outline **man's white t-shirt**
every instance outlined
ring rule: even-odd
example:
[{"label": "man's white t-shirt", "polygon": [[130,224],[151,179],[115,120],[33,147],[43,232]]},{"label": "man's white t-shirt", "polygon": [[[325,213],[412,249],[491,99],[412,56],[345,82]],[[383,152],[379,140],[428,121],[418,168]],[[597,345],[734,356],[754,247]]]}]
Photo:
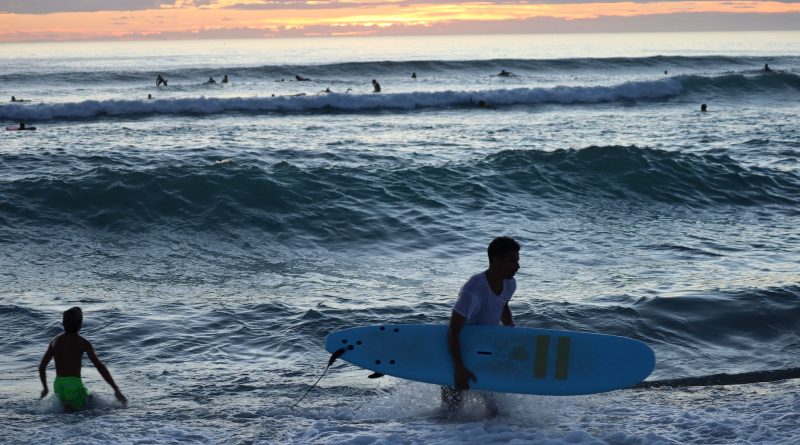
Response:
[{"label": "man's white t-shirt", "polygon": [[500,322],[504,307],[511,298],[516,288],[515,278],[503,279],[503,291],[498,295],[492,291],[487,279],[485,271],[472,276],[460,290],[458,299],[453,309],[457,313],[466,319],[465,324],[496,325]]}]

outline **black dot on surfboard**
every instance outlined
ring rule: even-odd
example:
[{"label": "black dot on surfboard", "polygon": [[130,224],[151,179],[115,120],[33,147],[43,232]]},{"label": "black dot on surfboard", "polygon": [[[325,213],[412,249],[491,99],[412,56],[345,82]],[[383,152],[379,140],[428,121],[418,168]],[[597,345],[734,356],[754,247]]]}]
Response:
[{"label": "black dot on surfboard", "polygon": [[395,364],[395,360],[390,360],[389,364],[390,363],[391,364]]},{"label": "black dot on surfboard", "polygon": [[342,342],[343,344],[347,344],[348,342],[348,340],[347,339],[343,339]]},{"label": "black dot on surfboard", "polygon": [[399,332],[399,330],[400,329],[396,328],[394,330],[395,333]]},{"label": "black dot on surfboard", "polygon": [[385,330],[385,328],[386,327],[382,326],[381,325],[380,330],[384,331],[382,330]]},{"label": "black dot on surfboard", "polygon": [[362,340],[361,342],[360,340],[356,342],[357,345],[361,345],[362,344]]},{"label": "black dot on surfboard", "polygon": [[381,360],[375,360],[375,364],[381,364]]},{"label": "black dot on surfboard", "polygon": [[348,346],[347,347],[348,350],[353,350],[354,348],[354,346],[352,345],[350,345]]}]

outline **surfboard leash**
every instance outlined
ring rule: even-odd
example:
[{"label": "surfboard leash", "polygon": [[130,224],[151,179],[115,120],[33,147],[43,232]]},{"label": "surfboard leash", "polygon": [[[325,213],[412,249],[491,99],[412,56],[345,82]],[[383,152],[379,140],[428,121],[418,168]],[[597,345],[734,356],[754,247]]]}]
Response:
[{"label": "surfboard leash", "polygon": [[340,348],[332,354],[324,371],[312,386],[308,388],[302,396],[291,406],[290,410],[293,410],[307,395],[319,382],[324,376],[327,372],[327,371],[334,362],[346,352],[346,348]]},{"label": "surfboard leash", "polygon": [[716,386],[761,383],[800,378],[800,367],[793,368],[748,372],[736,374],[726,374],[726,373],[695,377],[680,378],[650,381],[645,381],[630,387],[630,389],[650,389],[668,387]]}]

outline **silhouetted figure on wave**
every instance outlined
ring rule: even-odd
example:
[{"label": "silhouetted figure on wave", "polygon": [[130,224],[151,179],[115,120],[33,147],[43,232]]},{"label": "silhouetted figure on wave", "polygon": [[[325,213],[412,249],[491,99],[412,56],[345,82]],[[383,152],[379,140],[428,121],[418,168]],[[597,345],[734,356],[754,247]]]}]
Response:
[{"label": "silhouetted figure on wave", "polygon": [[478,103],[478,106],[481,108],[487,109],[491,109],[493,110],[497,108],[492,104],[486,101],[482,100],[481,99]]}]

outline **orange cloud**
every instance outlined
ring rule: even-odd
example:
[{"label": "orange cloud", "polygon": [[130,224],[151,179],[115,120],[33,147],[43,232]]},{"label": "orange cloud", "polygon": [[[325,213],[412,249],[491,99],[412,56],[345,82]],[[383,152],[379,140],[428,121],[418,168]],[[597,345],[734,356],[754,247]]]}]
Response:
[{"label": "orange cloud", "polygon": [[648,15],[690,13],[721,13],[800,14],[800,4],[769,1],[685,1],[651,2],[518,4],[482,2],[402,5],[386,2],[347,6],[339,5],[335,8],[326,8],[323,0],[315,0],[318,7],[307,9],[224,9],[228,6],[249,3],[263,5],[263,0],[220,0],[212,5],[199,7],[191,0],[185,0],[156,9],[119,12],[111,11],[40,14],[0,14],[0,42],[35,40],[76,40],[114,38],[144,38],[148,36],[200,32],[230,29],[262,30],[265,35],[280,34],[281,30],[300,30],[313,27],[318,29],[308,34],[325,34],[322,28],[329,28],[328,35],[363,35],[391,27],[416,26],[435,27],[439,25],[463,22],[490,22],[544,18],[567,20],[583,20],[604,17],[632,17]]}]

